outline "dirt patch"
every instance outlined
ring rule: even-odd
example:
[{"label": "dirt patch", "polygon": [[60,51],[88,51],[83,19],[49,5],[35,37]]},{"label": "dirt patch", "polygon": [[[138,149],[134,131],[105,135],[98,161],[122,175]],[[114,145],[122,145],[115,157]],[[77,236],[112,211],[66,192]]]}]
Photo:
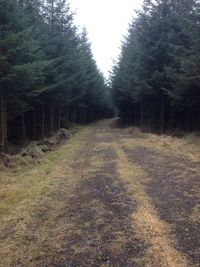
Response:
[{"label": "dirt patch", "polygon": [[193,209],[198,203],[198,198],[193,195],[194,185],[198,182],[200,178],[194,170],[195,164],[184,159],[173,156],[167,156],[143,147],[139,147],[133,150],[124,148],[125,152],[128,154],[129,158],[144,168],[151,175],[151,180],[148,185],[148,193],[151,198],[154,205],[158,211],[162,219],[171,224],[173,232],[178,241],[178,245],[181,249],[188,257],[190,261],[200,267],[200,241],[199,237],[200,229],[200,223],[190,221],[191,215]]},{"label": "dirt patch", "polygon": [[137,238],[133,228],[131,216],[136,207],[136,203],[129,197],[121,180],[116,174],[115,160],[116,156],[113,150],[101,151],[98,156],[104,158],[105,162],[103,166],[97,170],[91,173],[89,178],[85,181],[81,183],[77,189],[75,196],[71,199],[69,204],[70,208],[70,222],[73,227],[67,238],[65,254],[62,256],[66,259],[61,260],[59,264],[54,264],[54,266],[68,266],[72,267],[85,266],[109,266],[118,267],[127,266],[131,267],[142,266],[141,262],[146,246],[142,241]]}]

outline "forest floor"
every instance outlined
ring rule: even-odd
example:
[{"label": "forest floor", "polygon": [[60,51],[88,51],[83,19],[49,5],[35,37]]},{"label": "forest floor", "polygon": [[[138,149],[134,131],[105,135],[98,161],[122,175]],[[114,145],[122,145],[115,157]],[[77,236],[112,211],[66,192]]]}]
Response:
[{"label": "forest floor", "polygon": [[0,173],[0,267],[7,267],[82,267],[87,266],[98,267],[175,267],[200,266],[200,147],[184,139],[180,139],[167,136],[159,136],[140,132],[137,128],[130,128],[122,129],[115,127],[113,121],[107,120],[83,128],[58,149],[45,155],[42,165],[32,166],[20,172],[4,171]]}]

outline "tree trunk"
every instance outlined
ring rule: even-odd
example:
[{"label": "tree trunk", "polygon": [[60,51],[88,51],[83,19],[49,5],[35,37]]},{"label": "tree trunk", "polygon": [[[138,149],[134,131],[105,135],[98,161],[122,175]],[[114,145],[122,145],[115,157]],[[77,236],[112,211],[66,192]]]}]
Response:
[{"label": "tree trunk", "polygon": [[37,139],[36,138],[36,113],[34,108],[33,111],[33,115],[32,120],[33,126],[32,124],[33,130],[33,140]]},{"label": "tree trunk", "polygon": [[84,109],[80,108],[79,115],[79,120],[80,124],[83,124],[83,110]]},{"label": "tree trunk", "polygon": [[26,131],[25,120],[25,116],[24,112],[21,116],[21,124],[22,138],[23,139],[25,140],[26,138]]},{"label": "tree trunk", "polygon": [[72,122],[75,123],[76,123],[76,114],[77,116],[76,112],[76,108],[74,106],[73,111],[73,115]]},{"label": "tree trunk", "polygon": [[192,121],[192,131],[195,131],[197,128],[197,118],[196,114],[197,113],[193,114]]},{"label": "tree trunk", "polygon": [[41,125],[41,133],[42,139],[44,137],[45,129],[45,107],[43,102],[42,105],[42,116],[41,120],[42,118]]},{"label": "tree trunk", "polygon": [[61,127],[61,119],[62,111],[62,107],[60,104],[58,114],[58,129],[62,128]]},{"label": "tree trunk", "polygon": [[174,108],[172,105],[170,108],[170,119],[169,128],[172,129],[174,128]]},{"label": "tree trunk", "polygon": [[50,131],[53,132],[54,130],[54,106],[52,102],[50,105]]},{"label": "tree trunk", "polygon": [[5,116],[5,103],[4,92],[3,88],[0,88],[0,151],[3,151],[5,146],[5,127],[6,123]]},{"label": "tree trunk", "polygon": [[82,123],[85,124],[86,124],[86,109],[83,109],[82,112]]},{"label": "tree trunk", "polygon": [[4,144],[6,145],[8,141],[7,130],[7,107],[6,98],[4,94]]},{"label": "tree trunk", "polygon": [[129,116],[128,121],[128,122],[129,127],[132,123],[132,115],[131,111],[129,111],[129,115],[128,118]]},{"label": "tree trunk", "polygon": [[65,128],[68,128],[69,126],[70,116],[69,111],[69,107],[66,107],[66,111],[65,124]]},{"label": "tree trunk", "polygon": [[141,100],[140,107],[140,119],[141,127],[145,126],[144,125],[144,110],[143,103]]},{"label": "tree trunk", "polygon": [[164,99],[162,96],[161,100],[160,113],[160,133],[162,134],[164,131],[164,123],[165,125],[164,116],[165,111],[164,104]]}]

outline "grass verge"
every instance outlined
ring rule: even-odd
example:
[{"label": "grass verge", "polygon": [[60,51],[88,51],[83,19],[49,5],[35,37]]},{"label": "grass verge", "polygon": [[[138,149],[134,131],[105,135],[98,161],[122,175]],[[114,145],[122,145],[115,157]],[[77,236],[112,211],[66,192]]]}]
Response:
[{"label": "grass verge", "polygon": [[157,150],[162,152],[166,154],[172,154],[176,156],[186,157],[186,158],[191,160],[196,163],[200,163],[200,138],[198,135],[192,134],[186,134],[181,138],[175,137],[168,135],[159,135],[148,133],[143,133],[139,128],[135,127],[130,127],[122,130],[126,136],[127,137],[123,140],[128,144],[126,145],[139,146],[145,146],[154,150]]}]

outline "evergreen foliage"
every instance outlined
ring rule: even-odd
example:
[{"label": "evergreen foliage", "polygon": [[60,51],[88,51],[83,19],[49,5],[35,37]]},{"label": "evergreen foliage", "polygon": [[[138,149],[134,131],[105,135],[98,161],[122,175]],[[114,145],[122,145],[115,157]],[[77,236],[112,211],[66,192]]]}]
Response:
[{"label": "evergreen foliage", "polygon": [[0,117],[0,149],[3,150],[8,140],[14,140],[30,138],[35,139],[40,137],[61,127],[68,127],[70,123],[85,123],[108,115],[110,111],[107,104],[109,100],[107,86],[101,73],[98,69],[92,54],[85,30],[79,35],[73,20],[73,15],[66,0],[0,0]]},{"label": "evergreen foliage", "polygon": [[145,0],[142,9],[129,27],[129,31],[122,45],[122,50],[120,58],[114,67],[111,77],[113,98],[125,123],[134,123],[140,125],[158,129],[162,132],[170,128],[180,128],[186,130],[191,130],[200,129],[200,41],[200,2],[197,0]]}]

